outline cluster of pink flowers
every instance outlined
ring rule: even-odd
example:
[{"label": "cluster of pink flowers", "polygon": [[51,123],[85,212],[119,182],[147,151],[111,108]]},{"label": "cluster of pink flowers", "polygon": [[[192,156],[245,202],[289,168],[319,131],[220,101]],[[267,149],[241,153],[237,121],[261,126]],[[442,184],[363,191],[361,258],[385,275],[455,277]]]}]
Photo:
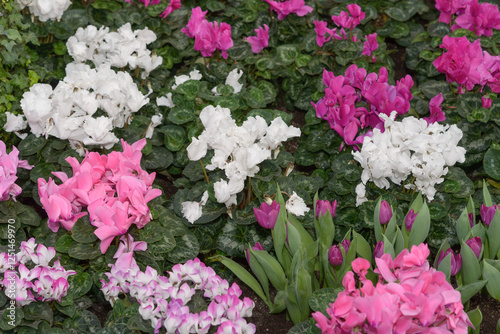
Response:
[{"label": "cluster of pink flowers", "polygon": [[0,202],[8,200],[12,194],[14,201],[16,196],[20,194],[22,190],[15,182],[17,179],[17,169],[22,168],[30,170],[34,167],[28,164],[27,160],[19,160],[18,156],[19,152],[17,148],[13,147],[12,151],[8,154],[6,151],[6,146],[4,142],[0,140]]},{"label": "cluster of pink flowers", "polygon": [[80,164],[76,158],[70,157],[66,159],[73,169],[73,175],[70,179],[64,172],[52,172],[55,176],[61,180],[62,184],[58,185],[51,177],[47,183],[43,178],[38,179],[38,189],[41,203],[48,215],[48,226],[53,232],[57,232],[59,228],[59,222],[67,230],[71,230],[77,219],[86,215],[82,210],[86,207],[89,214],[90,222],[97,228],[94,233],[101,241],[100,251],[104,254],[115,236],[126,234],[131,225],[135,224],[138,228],[142,228],[152,219],[147,203],[151,200],[161,195],[161,190],[152,188],[152,184],[155,178],[155,173],[149,174],[141,168],[140,164],[142,156],[141,150],[146,144],[146,139],[142,139],[131,145],[122,140],[123,152],[112,152],[108,155],[101,155],[96,152],[87,152],[85,157]]},{"label": "cluster of pink flowers", "polygon": [[[400,114],[404,114],[410,109],[410,101],[413,97],[410,90],[414,84],[410,74],[398,81],[394,87],[387,82],[388,74],[386,67],[381,68],[378,75],[374,72],[367,74],[366,70],[353,64],[346,71],[345,76],[336,76],[331,72],[324,70],[323,75],[323,82],[326,86],[325,97],[319,100],[316,104],[312,103],[315,108],[317,117],[328,121],[331,128],[344,138],[345,143],[352,146],[363,142],[364,135],[356,137],[358,130],[369,127],[383,129],[383,121],[378,114],[390,115],[393,110]],[[363,101],[370,105],[369,110],[364,107],[357,107],[356,103]]]},{"label": "cluster of pink flowers", "polygon": [[48,265],[55,256],[56,252],[52,246],[48,248],[41,244],[36,244],[34,237],[26,241],[21,242],[20,252],[16,254],[4,253],[0,253],[0,287],[3,287],[6,296],[15,301],[18,306],[24,306],[36,301],[51,301],[56,300],[61,301],[62,297],[66,296],[69,285],[67,280],[70,275],[75,275],[76,271],[63,269],[58,259],[52,265]]},{"label": "cluster of pink flowers", "polygon": [[455,21],[451,28],[453,31],[460,28],[472,31],[478,36],[492,36],[492,29],[500,29],[500,14],[497,5],[489,3],[479,3],[478,0],[436,0],[435,6],[440,12],[439,22],[450,24],[453,16],[456,15]]},{"label": "cluster of pink flowers", "polygon": [[[487,84],[494,93],[500,93],[500,56],[491,56],[487,51],[483,51],[480,44],[480,40],[476,40],[472,43],[465,37],[453,37],[445,36],[440,47],[446,50],[442,55],[435,59],[433,63],[438,71],[445,74],[448,82],[455,82],[459,84],[459,93],[463,93],[464,89],[469,91],[473,89],[475,85],[481,86],[481,91]],[[491,101],[483,101],[483,105],[487,106],[491,105]]]},{"label": "cluster of pink flowers", "polygon": [[348,272],[344,277],[343,281],[344,291],[340,292],[336,300],[327,310],[330,319],[319,311],[312,314],[323,333],[351,333],[355,332],[366,333],[467,333],[469,328],[472,324],[464,310],[460,293],[454,289],[446,280],[444,273],[437,271],[428,264],[427,258],[430,252],[425,243],[418,246],[412,246],[411,253],[406,249],[393,260],[390,254],[385,254],[375,259],[378,268],[374,272],[379,274],[379,282],[375,285],[366,277],[370,264],[367,260],[359,258],[352,262],[352,268],[358,275],[362,287],[356,289],[356,280],[352,271]]},{"label": "cluster of pink flowers", "polygon": [[[242,293],[237,284],[233,283],[231,287],[227,281],[219,277],[212,268],[208,267],[198,259],[190,260],[183,264],[177,264],[172,267],[172,271],[168,273],[168,277],[159,275],[156,270],[148,266],[143,273],[133,258],[133,250],[146,250],[146,242],[135,242],[131,236],[122,236],[118,250],[114,256],[117,260],[106,275],[110,281],[101,280],[103,293],[106,299],[113,305],[120,293],[125,293],[135,298],[140,304],[139,311],[144,320],[150,320],[157,334],[163,326],[167,333],[208,333],[212,326],[218,326],[216,333],[227,334],[256,333],[255,325],[247,323],[244,317],[251,317],[254,306],[253,301],[246,297],[241,301],[240,297]],[[206,310],[199,313],[191,313],[188,304],[196,291],[202,291],[204,297],[211,301]]]},{"label": "cluster of pink flowers", "polygon": [[313,8],[309,6],[305,5],[305,0],[290,0],[279,2],[271,0],[263,0],[270,5],[271,9],[275,11],[278,15],[278,20],[282,20],[290,14],[295,13],[298,17],[304,16],[311,12],[312,12]]},{"label": "cluster of pink flowers", "polygon": [[[167,7],[159,16],[163,18],[167,17],[170,14],[174,11],[180,8],[181,8],[181,1],[179,0],[171,0],[168,6]],[[159,4],[161,0],[138,0],[139,2],[144,3],[145,7],[147,7],[150,5],[155,5]],[[132,3],[132,0],[124,0],[127,2]]]},{"label": "cluster of pink flowers", "polygon": [[180,30],[190,38],[195,38],[194,49],[201,52],[203,57],[211,57],[216,50],[220,50],[223,58],[227,59],[228,55],[226,51],[233,46],[233,41],[231,35],[231,26],[226,23],[210,22],[205,19],[206,11],[202,11],[200,6],[192,9],[191,17],[186,27],[185,27]]}]

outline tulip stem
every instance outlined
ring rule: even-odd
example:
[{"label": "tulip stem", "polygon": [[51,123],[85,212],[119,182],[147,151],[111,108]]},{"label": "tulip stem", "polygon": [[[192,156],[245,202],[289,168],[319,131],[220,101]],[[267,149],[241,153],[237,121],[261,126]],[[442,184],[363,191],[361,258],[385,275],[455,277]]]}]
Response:
[{"label": "tulip stem", "polygon": [[207,184],[209,184],[210,183],[209,178],[204,167],[202,160],[201,159],[199,160],[204,173]]}]

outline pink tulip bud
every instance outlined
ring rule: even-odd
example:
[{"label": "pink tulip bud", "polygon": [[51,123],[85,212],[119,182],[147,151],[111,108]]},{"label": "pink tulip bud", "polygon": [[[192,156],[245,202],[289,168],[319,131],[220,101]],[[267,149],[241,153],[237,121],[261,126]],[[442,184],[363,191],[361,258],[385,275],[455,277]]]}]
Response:
[{"label": "pink tulip bud", "polygon": [[451,275],[456,275],[459,271],[461,269],[462,259],[460,254],[455,254],[451,248],[447,249],[449,250],[443,251],[441,252],[438,259],[437,264],[438,268],[441,262],[447,255],[451,253],[451,263],[450,261],[451,266],[450,269]]},{"label": "pink tulip bud", "polygon": [[334,245],[329,249],[328,254],[328,259],[331,265],[335,266],[339,266],[342,264],[343,260],[342,252],[341,251],[339,246],[338,245]]},{"label": "pink tulip bud", "polygon": [[341,244],[342,244],[342,245],[344,249],[345,254],[347,254],[349,248],[351,243],[351,241],[347,239],[344,239]]},{"label": "pink tulip bud", "polygon": [[[258,242],[252,247],[252,250],[264,250],[262,244]],[[249,249],[247,249],[246,252],[246,258],[248,263],[250,263],[249,256]]]},{"label": "pink tulip bud", "polygon": [[418,214],[418,211],[416,214],[412,208],[408,213],[405,218],[405,226],[408,231],[411,231],[412,226]]},{"label": "pink tulip bud", "polygon": [[384,253],[384,243],[383,241],[379,241],[376,245],[374,251],[374,258],[381,258]]},{"label": "pink tulip bud", "polygon": [[472,213],[468,213],[468,217],[471,229],[474,225],[474,215]]},{"label": "pink tulip bud", "polygon": [[487,206],[483,204],[482,204],[480,209],[480,213],[482,220],[486,226],[489,226],[494,217],[496,210],[500,210],[500,206],[499,205]]},{"label": "pink tulip bud", "polygon": [[273,229],[277,220],[279,213],[280,209],[280,205],[274,200],[270,206],[266,202],[262,203],[259,209],[253,208],[256,219],[259,224],[263,227],[267,229]]},{"label": "pink tulip bud", "polygon": [[478,259],[479,259],[482,248],[482,241],[480,237],[475,237],[466,241],[466,243],[472,250]]},{"label": "pink tulip bud", "polygon": [[329,211],[333,219],[333,216],[334,218],[336,212],[337,202],[336,200],[330,203],[328,200],[317,200],[316,205],[316,217],[318,218],[324,215]]},{"label": "pink tulip bud", "polygon": [[380,207],[379,216],[380,224],[386,224],[391,220],[393,213],[391,208],[388,202],[384,200],[381,203]]}]

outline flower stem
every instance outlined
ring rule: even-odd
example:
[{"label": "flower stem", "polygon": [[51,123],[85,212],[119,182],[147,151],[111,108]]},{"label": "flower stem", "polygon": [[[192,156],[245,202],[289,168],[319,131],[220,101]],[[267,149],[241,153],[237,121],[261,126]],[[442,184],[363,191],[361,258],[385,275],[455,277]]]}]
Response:
[{"label": "flower stem", "polygon": [[207,174],[202,161],[200,160],[202,159],[199,160],[203,170],[207,184],[209,184],[210,183],[209,178]]}]

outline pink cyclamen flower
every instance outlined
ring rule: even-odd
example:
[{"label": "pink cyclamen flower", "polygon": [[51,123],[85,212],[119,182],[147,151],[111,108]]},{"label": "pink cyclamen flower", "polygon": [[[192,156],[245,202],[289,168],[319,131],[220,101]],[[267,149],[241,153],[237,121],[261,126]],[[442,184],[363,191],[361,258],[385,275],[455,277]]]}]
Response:
[{"label": "pink cyclamen flower", "polygon": [[15,182],[17,179],[17,169],[20,168],[31,170],[33,166],[28,164],[27,160],[19,160],[18,158],[19,152],[17,148],[13,147],[11,152],[8,155],[6,151],[6,146],[4,142],[0,140],[0,202],[8,200],[12,196],[13,199],[20,194],[22,190]]},{"label": "pink cyclamen flower", "polygon": [[205,16],[208,11],[203,11],[202,12],[201,7],[196,7],[192,9],[192,10],[190,19],[185,27],[181,29],[181,32],[185,33],[189,38],[193,38],[200,32],[202,23],[207,21],[205,18]]},{"label": "pink cyclamen flower", "polygon": [[271,205],[270,205],[265,202],[262,203],[259,209],[253,208],[256,219],[259,224],[263,227],[269,229],[273,229],[276,223],[280,210],[280,204],[275,201],[273,201]]},{"label": "pink cyclamen flower", "polygon": [[450,272],[453,276],[457,274],[461,268],[462,263],[462,259],[460,254],[455,254],[451,248],[445,251],[443,249],[440,254],[437,263],[437,267],[439,267],[439,265],[445,257],[449,254],[451,254],[451,262]]},{"label": "pink cyclamen flower", "polygon": [[329,212],[333,219],[334,215],[335,216],[337,204],[337,201],[330,202],[327,200],[317,200],[316,205],[316,217],[318,218],[324,215],[328,212]]},{"label": "pink cyclamen flower", "polygon": [[347,8],[352,19],[352,24],[351,29],[355,27],[360,24],[360,22],[365,18],[366,14],[362,11],[360,6],[354,3],[355,4],[351,4],[347,5]]},{"label": "pink cyclamen flower", "polygon": [[331,29],[327,28],[327,23],[328,22],[315,20],[313,22],[315,26],[316,37],[316,41],[319,47],[322,47],[324,44],[332,39],[340,40],[343,38],[336,32],[337,28]]},{"label": "pink cyclamen flower", "polygon": [[458,16],[455,21],[455,24],[451,27],[452,31],[461,28],[473,31],[478,36],[491,36],[493,32],[492,29],[500,29],[500,14],[497,5],[488,3],[478,3],[478,0],[470,0],[468,3],[464,13]]},{"label": "pink cyclamen flower", "polygon": [[380,224],[387,224],[391,219],[393,215],[392,209],[387,201],[383,200],[381,203],[380,207],[379,216]]},{"label": "pink cyclamen flower", "polygon": [[264,48],[268,46],[269,36],[269,28],[267,24],[264,24],[264,27],[260,27],[254,30],[256,32],[257,36],[253,36],[247,37],[247,41],[251,44],[252,52],[257,54],[258,53]]},{"label": "pink cyclamen flower", "polygon": [[271,0],[263,0],[271,6],[271,9],[275,11],[278,15],[278,20],[282,20],[290,14],[295,13],[298,17],[304,16],[312,12],[313,8],[309,6],[305,5],[305,0],[290,0],[282,2],[279,2]]},{"label": "pink cyclamen flower", "polygon": [[407,231],[411,231],[412,227],[413,224],[418,214],[418,211],[416,214],[412,208],[408,213],[405,218],[405,229],[406,227]]},{"label": "pink cyclamen flower", "polygon": [[496,212],[500,210],[500,205],[496,205],[488,206],[482,204],[480,210],[481,219],[486,226],[489,226],[494,217]]},{"label": "pink cyclamen flower", "polygon": [[203,57],[211,57],[216,50],[219,49],[224,59],[228,58],[227,50],[233,46],[233,43],[231,35],[231,26],[223,21],[220,25],[216,22],[209,22],[205,20],[201,23],[199,32],[194,36],[195,40],[194,49],[201,52]]},{"label": "pink cyclamen flower", "polygon": [[443,112],[441,107],[440,106],[444,99],[442,93],[440,93],[432,98],[430,101],[429,106],[430,112],[430,116],[423,119],[426,120],[426,121],[428,125],[433,123],[442,121],[446,119],[445,113]]},{"label": "pink cyclamen flower", "polygon": [[[362,55],[369,56],[371,56],[372,52],[376,50],[379,46],[377,40],[377,33],[373,33],[365,36],[366,40],[364,43],[364,48],[362,52]],[[376,60],[375,56],[373,56],[371,61],[375,62]]]},{"label": "pink cyclamen flower", "polygon": [[170,4],[167,7],[159,16],[163,18],[165,18],[169,15],[174,11],[181,8],[181,0],[171,0]]},{"label": "pink cyclamen flower", "polygon": [[482,247],[482,241],[480,237],[474,237],[466,241],[466,243],[472,250],[477,258],[479,259],[481,253]]}]

